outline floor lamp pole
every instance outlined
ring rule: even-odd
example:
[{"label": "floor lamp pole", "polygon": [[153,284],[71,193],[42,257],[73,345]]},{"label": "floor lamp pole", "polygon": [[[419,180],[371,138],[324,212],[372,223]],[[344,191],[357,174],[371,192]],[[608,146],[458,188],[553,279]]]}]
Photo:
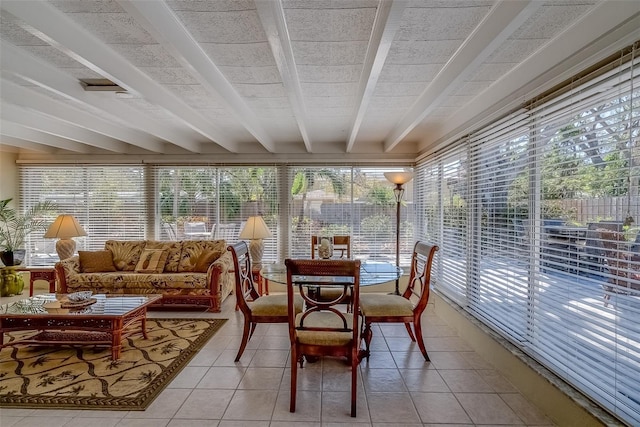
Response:
[{"label": "floor lamp pole", "polygon": [[[402,171],[404,172],[385,172],[384,175],[387,180],[396,185],[393,190],[396,201],[396,267],[400,269],[400,224],[401,204],[404,193],[403,185],[410,181],[413,177],[413,172]],[[399,277],[395,283],[395,295],[400,295],[399,286]]]},{"label": "floor lamp pole", "polygon": [[[399,187],[399,191],[394,190],[396,197],[397,206],[396,213],[396,267],[400,268],[400,223],[401,203],[401,199],[403,191],[401,183],[396,185]],[[400,295],[399,288],[399,278],[397,278],[395,282],[395,295]]]}]

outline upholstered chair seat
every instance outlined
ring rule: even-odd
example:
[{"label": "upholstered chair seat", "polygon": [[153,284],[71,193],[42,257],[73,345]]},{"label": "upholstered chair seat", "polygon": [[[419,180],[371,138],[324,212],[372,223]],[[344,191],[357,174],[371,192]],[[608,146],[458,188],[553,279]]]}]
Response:
[{"label": "upholstered chair seat", "polygon": [[372,294],[361,294],[360,299],[360,308],[363,315],[371,317],[386,316],[405,316],[409,317],[413,316],[413,305],[411,301],[399,295]]},{"label": "upholstered chair seat", "polygon": [[[336,330],[344,327],[342,320],[332,313],[322,312],[315,312],[308,315],[304,320],[304,326],[307,328],[334,329],[334,330],[327,331],[297,330],[298,343],[303,344],[325,346],[347,346],[353,338],[353,334],[351,331],[353,328],[353,316],[345,317],[346,326],[347,332],[337,332]],[[296,328],[300,328],[300,321],[303,315],[301,312],[296,317]],[[360,329],[361,322],[358,318],[358,323],[357,328]]]},{"label": "upholstered chair seat", "polygon": [[[286,293],[281,295],[273,295],[263,296],[252,302],[247,302],[253,316],[287,316],[287,297]],[[299,296],[294,296],[294,303],[296,312],[301,312],[303,308],[303,299]]]}]

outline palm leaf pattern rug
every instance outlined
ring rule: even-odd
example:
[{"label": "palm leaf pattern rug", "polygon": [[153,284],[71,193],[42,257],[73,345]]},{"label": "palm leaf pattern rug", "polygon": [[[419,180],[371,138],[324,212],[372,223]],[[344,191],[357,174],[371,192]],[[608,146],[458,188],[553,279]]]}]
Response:
[{"label": "palm leaf pattern rug", "polygon": [[[112,361],[110,349],[102,347],[80,346],[27,346],[5,347],[0,352],[0,407],[129,410],[144,410],[204,345],[225,323],[226,319],[151,319],[147,320],[148,340],[137,334],[124,340],[120,358],[116,361]],[[24,332],[5,334],[5,345]]]}]

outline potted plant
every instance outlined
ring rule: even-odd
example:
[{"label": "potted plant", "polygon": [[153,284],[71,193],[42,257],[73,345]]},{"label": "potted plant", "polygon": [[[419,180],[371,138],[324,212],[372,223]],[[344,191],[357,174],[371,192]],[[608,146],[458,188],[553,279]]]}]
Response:
[{"label": "potted plant", "polygon": [[50,222],[46,215],[56,209],[56,205],[48,201],[36,204],[23,214],[18,213],[15,209],[8,206],[12,199],[0,200],[0,252],[0,258],[5,266],[19,265],[24,258],[24,245],[26,236],[35,231],[45,231]]}]

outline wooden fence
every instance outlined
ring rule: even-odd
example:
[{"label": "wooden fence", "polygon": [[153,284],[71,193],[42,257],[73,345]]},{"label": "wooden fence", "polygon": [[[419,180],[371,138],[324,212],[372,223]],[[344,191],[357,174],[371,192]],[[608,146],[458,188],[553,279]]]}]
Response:
[{"label": "wooden fence", "polygon": [[571,213],[571,219],[575,219],[577,222],[585,224],[589,222],[601,220],[613,220],[624,221],[627,216],[631,215],[638,226],[640,219],[640,197],[625,197],[613,197],[589,199],[571,199],[559,200],[558,203],[562,205],[565,212]]}]

